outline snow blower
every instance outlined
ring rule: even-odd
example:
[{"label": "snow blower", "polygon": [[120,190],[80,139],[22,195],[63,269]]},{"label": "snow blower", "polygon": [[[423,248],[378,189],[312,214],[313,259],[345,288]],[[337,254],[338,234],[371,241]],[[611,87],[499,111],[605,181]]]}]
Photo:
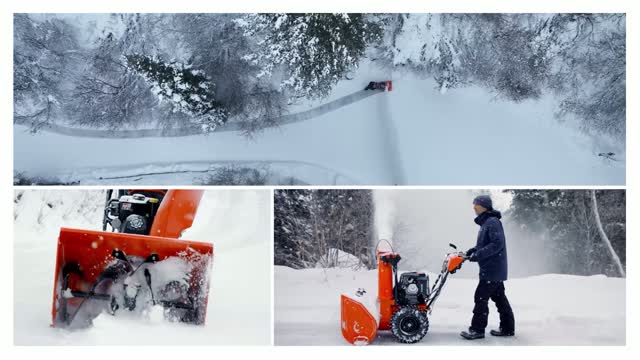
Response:
[{"label": "snow blower", "polygon": [[[104,312],[113,315],[122,312],[138,314],[149,313],[153,306],[161,306],[164,319],[199,325],[204,324],[209,290],[209,273],[213,257],[213,245],[208,243],[179,239],[183,231],[192,225],[203,191],[199,190],[118,190],[118,196],[113,198],[113,191],[108,191],[103,222],[103,231],[96,231],[62,228],[58,240],[52,310],[52,326],[64,328],[83,328],[92,324],[93,319]],[[108,224],[113,231],[106,231]]]},{"label": "snow blower", "polygon": [[392,82],[391,80],[387,80],[385,81],[380,81],[378,82],[372,81],[368,83],[364,90],[379,90],[391,92],[392,90]]},{"label": "snow blower", "polygon": [[[398,279],[397,265],[401,259],[400,255],[392,250],[384,251],[378,248],[377,252],[378,270],[378,292],[377,299],[373,298],[362,288],[357,290],[353,296],[341,294],[341,329],[343,337],[350,343],[357,345],[365,345],[371,343],[374,339],[378,330],[390,330],[394,337],[401,343],[415,343],[419,341],[426,335],[429,326],[428,317],[449,275],[455,273],[466,259],[464,252],[452,252],[447,254],[443,263],[442,268],[432,287],[429,287],[429,275],[419,272],[403,272]],[[453,249],[457,249],[455,245],[449,244]]]}]

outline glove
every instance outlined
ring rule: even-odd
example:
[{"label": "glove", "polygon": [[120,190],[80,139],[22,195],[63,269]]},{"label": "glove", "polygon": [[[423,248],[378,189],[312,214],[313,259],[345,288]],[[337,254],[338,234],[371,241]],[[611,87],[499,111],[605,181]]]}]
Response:
[{"label": "glove", "polygon": [[475,248],[471,248],[468,250],[467,251],[465,255],[466,255],[468,260],[472,262],[476,262],[477,260],[475,255],[476,251],[476,248],[474,247]]}]

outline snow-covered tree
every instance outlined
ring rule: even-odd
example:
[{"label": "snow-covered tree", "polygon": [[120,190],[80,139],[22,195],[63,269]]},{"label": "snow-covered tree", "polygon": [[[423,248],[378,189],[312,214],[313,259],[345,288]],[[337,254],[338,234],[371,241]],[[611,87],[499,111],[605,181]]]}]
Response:
[{"label": "snow-covered tree", "polygon": [[614,249],[602,223],[597,200],[596,189],[592,190],[591,189],[592,208],[596,222],[597,227],[600,238],[610,253],[612,258],[618,269],[620,276],[625,277],[626,273],[618,255]]},{"label": "snow-covered tree", "polygon": [[261,70],[260,67],[243,58],[254,44],[251,38],[245,36],[244,31],[236,24],[239,14],[171,14],[171,28],[183,50],[180,52],[185,54],[183,60],[204,71],[209,79],[216,84],[216,99],[224,105],[235,123],[239,123],[246,135],[252,136],[265,127],[277,125],[278,120],[285,111],[286,99],[282,91],[281,92],[270,77],[257,77]]},{"label": "snow-covered tree", "polygon": [[575,116],[587,132],[609,135],[624,141],[626,130],[626,20],[624,14],[554,14],[539,25],[539,37],[551,46],[547,57],[552,61],[554,70],[549,79],[549,86],[561,99],[559,115],[564,119],[568,115]]},{"label": "snow-covered tree", "polygon": [[373,198],[370,190],[306,190],[293,189],[289,190],[276,190],[274,197],[274,240],[275,264],[297,268],[316,267],[334,267],[340,265],[346,256],[355,265],[361,264],[370,268],[375,266],[375,252],[371,245],[373,234]]},{"label": "snow-covered tree", "polygon": [[190,66],[175,62],[166,62],[159,58],[138,54],[126,55],[126,61],[129,68],[142,76],[151,86],[152,92],[162,101],[169,101],[175,110],[197,119],[205,132],[212,131],[217,127],[225,123],[228,118],[228,113],[221,103],[214,99],[213,85],[201,70],[194,69]]},{"label": "snow-covered tree", "polygon": [[[84,126],[115,129],[125,126],[138,125],[146,121],[157,118],[158,101],[142,78],[129,70],[123,58],[123,54],[153,47],[152,38],[147,36],[147,32],[142,30],[140,23],[144,18],[136,14],[123,14],[110,17],[116,24],[115,29],[105,29],[90,48],[84,49],[83,54],[84,65],[78,68],[73,77],[73,86],[68,90],[70,94],[69,98],[65,105],[65,111],[68,117],[74,124]],[[141,40],[146,37],[146,41]]]},{"label": "snow-covered tree", "polygon": [[42,21],[35,21],[29,14],[15,14],[14,19],[13,76],[14,104],[14,121],[28,125],[34,132],[54,121],[55,116],[62,114],[65,97],[65,90],[72,75],[72,71],[80,60],[80,51],[75,30],[71,25],[62,20],[53,18]]},{"label": "snow-covered tree", "polygon": [[249,14],[237,20],[238,25],[245,30],[245,36],[257,37],[257,51],[244,57],[263,67],[260,76],[272,76],[278,69],[284,72],[281,86],[295,96],[314,97],[324,97],[339,80],[343,79],[346,73],[355,69],[369,44],[380,39],[380,28],[374,23],[369,21],[367,15],[359,14],[333,14],[318,13],[314,14]]},{"label": "snow-covered tree", "polygon": [[[620,267],[624,267],[626,243],[626,217],[625,213],[626,197],[624,190],[601,190],[594,192],[590,190],[512,190],[512,203],[507,215],[509,224],[516,226],[510,229],[519,234],[510,241],[521,241],[514,247],[522,249],[544,248],[545,259],[551,267],[548,271],[581,275],[606,274],[612,276],[621,276]],[[611,256],[612,252],[619,256],[619,262]],[[592,199],[595,194],[597,200]]]},{"label": "snow-covered tree", "polygon": [[279,265],[288,266],[294,268],[305,268],[312,267],[314,262],[314,258],[311,241],[310,211],[309,207],[310,195],[310,191],[302,189],[291,189],[287,190],[274,190],[274,264]]},{"label": "snow-covered tree", "polygon": [[463,71],[461,67],[461,55],[459,47],[460,39],[460,23],[453,21],[448,14],[396,14],[383,17],[384,31],[384,39],[377,48],[379,53],[377,56],[384,61],[388,62],[388,66],[407,66],[418,72],[431,74],[436,82],[440,91],[444,93],[449,89],[457,87],[465,82]]}]

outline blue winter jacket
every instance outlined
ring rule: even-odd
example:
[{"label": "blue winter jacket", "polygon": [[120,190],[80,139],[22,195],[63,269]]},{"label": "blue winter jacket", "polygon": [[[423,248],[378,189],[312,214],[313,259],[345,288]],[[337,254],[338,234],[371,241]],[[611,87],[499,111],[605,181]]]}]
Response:
[{"label": "blue winter jacket", "polygon": [[506,281],[508,272],[506,242],[503,227],[501,221],[501,212],[494,210],[489,210],[476,217],[474,221],[480,226],[475,247],[469,260],[478,262],[479,266],[479,279],[486,281]]}]

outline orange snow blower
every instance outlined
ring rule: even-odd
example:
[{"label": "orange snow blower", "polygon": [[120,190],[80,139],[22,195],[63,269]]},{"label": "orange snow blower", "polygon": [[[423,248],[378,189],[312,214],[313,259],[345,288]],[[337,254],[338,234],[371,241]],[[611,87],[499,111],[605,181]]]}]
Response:
[{"label": "orange snow blower", "polygon": [[[181,233],[192,225],[203,191],[199,190],[118,190],[114,198],[114,191],[108,191],[103,222],[103,231],[94,231],[62,228],[58,240],[52,310],[52,327],[81,328],[89,326],[97,316],[104,312],[113,315],[123,312],[141,314],[148,313],[153,306],[161,306],[165,319],[200,325],[205,321],[209,287],[209,276],[213,255],[213,244],[180,239]],[[106,231],[109,225],[112,231]]]},{"label": "orange snow blower", "polygon": [[[399,280],[397,266],[402,257],[391,249],[385,251],[377,249],[378,267],[378,292],[377,299],[370,297],[365,289],[358,289],[353,296],[341,294],[341,329],[343,337],[350,343],[358,345],[365,345],[371,343],[374,339],[378,330],[389,330],[398,341],[404,343],[414,343],[419,341],[427,334],[429,323],[427,318],[449,275],[455,273],[466,259],[464,252],[453,252],[446,255],[441,271],[431,288],[429,286],[429,277],[426,273],[414,272],[405,272],[401,274]],[[455,245],[449,244],[452,248],[456,249]]]},{"label": "orange snow blower", "polygon": [[387,80],[385,81],[381,81],[375,82],[377,81],[372,81],[368,83],[364,90],[379,90],[391,92],[392,90],[392,82],[391,80]]}]

